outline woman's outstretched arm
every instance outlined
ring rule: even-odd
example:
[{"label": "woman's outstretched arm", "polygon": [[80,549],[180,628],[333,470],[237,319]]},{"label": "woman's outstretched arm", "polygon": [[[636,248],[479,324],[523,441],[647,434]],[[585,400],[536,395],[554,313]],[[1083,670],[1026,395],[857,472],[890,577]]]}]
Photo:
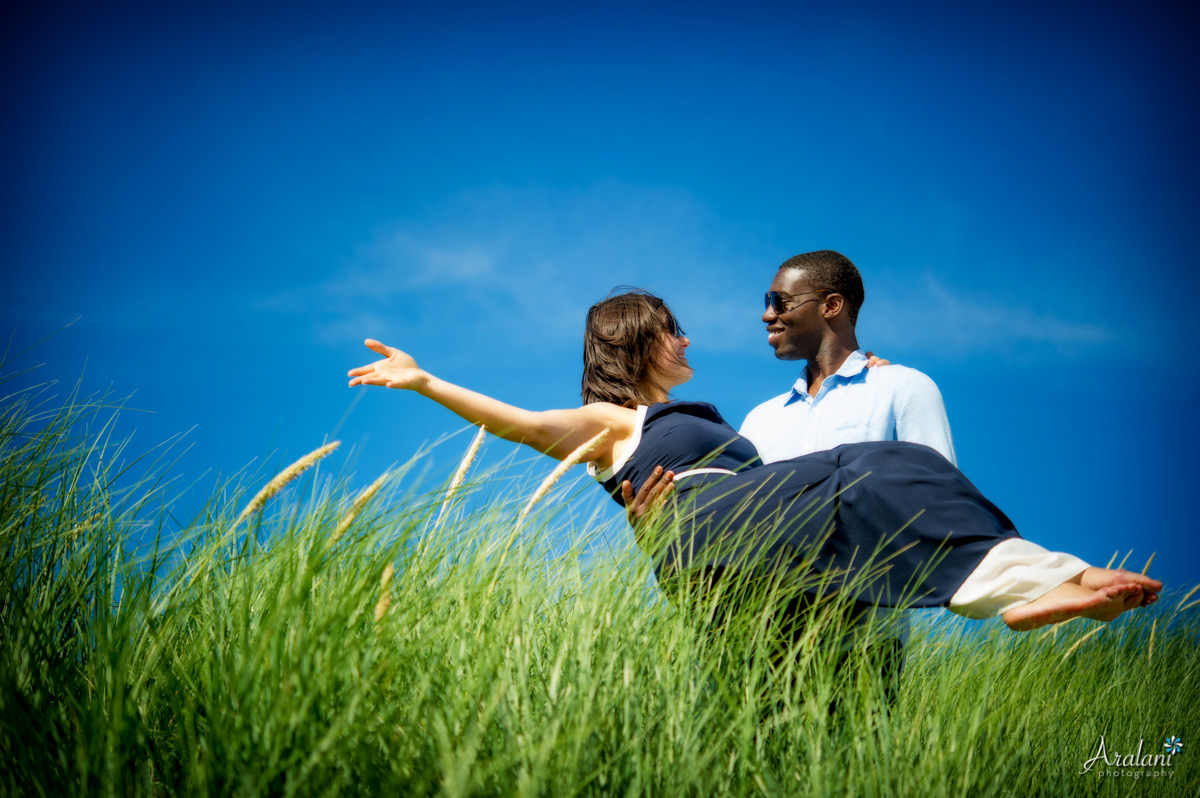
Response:
[{"label": "woman's outstretched arm", "polygon": [[561,461],[605,428],[611,430],[608,439],[585,458],[611,464],[614,446],[623,446],[632,436],[637,414],[632,410],[605,403],[596,403],[573,409],[531,411],[519,408],[443,380],[420,368],[413,357],[402,351],[368,338],[365,346],[385,358],[349,371],[349,385],[374,385],[411,390],[437,402],[473,424],[487,426],[489,432],[507,440],[524,444]]}]

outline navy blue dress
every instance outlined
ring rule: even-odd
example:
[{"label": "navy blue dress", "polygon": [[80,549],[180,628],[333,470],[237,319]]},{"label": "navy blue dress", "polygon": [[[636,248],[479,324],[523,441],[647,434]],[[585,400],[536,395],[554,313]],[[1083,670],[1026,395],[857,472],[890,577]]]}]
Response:
[{"label": "navy blue dress", "polygon": [[929,447],[908,442],[876,442],[851,444],[764,466],[751,442],[737,434],[710,403],[677,401],[649,406],[630,453],[602,483],[622,505],[620,482],[630,480],[636,491],[657,465],[677,472],[678,534],[651,554],[660,580],[697,568],[751,569],[784,567],[825,579],[827,588],[840,589],[850,574],[872,559],[868,572],[884,571],[870,580],[852,582],[858,600],[888,606],[926,607],[947,606],[952,596],[995,544],[1018,535],[1009,519],[942,455]]}]

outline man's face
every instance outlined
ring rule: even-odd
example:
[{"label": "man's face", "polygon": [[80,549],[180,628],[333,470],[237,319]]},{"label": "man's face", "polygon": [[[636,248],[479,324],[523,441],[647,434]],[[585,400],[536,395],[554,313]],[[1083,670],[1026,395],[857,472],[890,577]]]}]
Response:
[{"label": "man's face", "polygon": [[762,321],[767,325],[768,343],[774,348],[776,358],[783,360],[811,359],[818,353],[825,326],[822,314],[825,292],[814,292],[803,271],[790,268],[785,268],[778,271],[769,289],[781,293],[786,309],[780,314],[768,306],[762,316]]}]

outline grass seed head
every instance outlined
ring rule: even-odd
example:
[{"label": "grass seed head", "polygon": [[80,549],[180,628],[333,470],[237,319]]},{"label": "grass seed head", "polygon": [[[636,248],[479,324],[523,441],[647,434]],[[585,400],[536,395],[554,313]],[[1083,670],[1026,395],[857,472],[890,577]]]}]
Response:
[{"label": "grass seed head", "polygon": [[340,441],[334,441],[319,448],[307,454],[283,470],[262,489],[258,492],[238,516],[234,523],[234,528],[255,513],[262,509],[266,502],[287,485],[333,451],[340,445]]},{"label": "grass seed head", "polygon": [[1200,588],[1200,584],[1197,584],[1187,593],[1179,603],[1176,610],[1176,613],[1181,612],[1192,606],[1189,602],[1193,595],[1195,595]]},{"label": "grass seed head", "polygon": [[390,583],[394,574],[394,567],[392,563],[388,563],[385,567],[381,577],[380,590],[380,595],[374,610],[374,619],[377,623],[382,620],[390,607],[391,599]]},{"label": "grass seed head", "polygon": [[[497,572],[502,568],[507,557],[509,548],[517,536],[526,518],[537,502],[547,494],[561,477],[572,467],[581,462],[586,454],[607,439],[610,431],[606,428],[577,448],[561,462],[541,484],[519,515],[516,523],[505,544],[498,563]],[[487,591],[488,596],[492,595],[496,586],[496,581],[492,580],[489,584]]]},{"label": "grass seed head", "polygon": [[334,544],[351,525],[361,510],[380,489],[391,472],[386,472],[361,491],[354,501],[348,512],[343,516],[330,539],[330,545]]},{"label": "grass seed head", "polygon": [[97,524],[103,517],[103,513],[96,513],[84,523],[76,526],[69,532],[69,537],[72,542],[83,532],[89,530]]},{"label": "grass seed head", "polygon": [[486,425],[480,425],[479,429],[454,474],[449,487],[441,505],[435,526],[441,522],[442,518],[446,512],[453,497],[462,483],[469,468],[473,462],[480,448],[487,431]]},{"label": "grass seed head", "polygon": [[576,449],[562,461],[540,485],[520,514],[518,520],[518,527],[523,522],[536,503],[546,495],[556,483],[569,469],[583,460],[584,456],[607,439],[610,431],[606,428]]}]

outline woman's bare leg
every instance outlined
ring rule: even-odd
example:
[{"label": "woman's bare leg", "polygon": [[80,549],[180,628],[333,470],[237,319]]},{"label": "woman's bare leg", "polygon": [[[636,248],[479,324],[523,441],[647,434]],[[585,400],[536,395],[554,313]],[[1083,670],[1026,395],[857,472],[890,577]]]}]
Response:
[{"label": "woman's bare leg", "polygon": [[1003,613],[1004,622],[1014,631],[1027,631],[1038,627],[1081,617],[1102,621],[1111,621],[1124,612],[1144,605],[1146,598],[1146,588],[1139,583],[1111,584],[1095,589],[1083,585],[1081,575],[1073,580],[1063,583],[1038,599]]}]

